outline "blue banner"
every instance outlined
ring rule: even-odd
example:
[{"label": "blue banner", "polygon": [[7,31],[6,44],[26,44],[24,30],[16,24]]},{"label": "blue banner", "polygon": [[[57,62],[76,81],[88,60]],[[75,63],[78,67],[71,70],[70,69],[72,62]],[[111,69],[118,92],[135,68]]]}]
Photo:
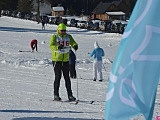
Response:
[{"label": "blue banner", "polygon": [[111,73],[109,79],[109,84],[107,90],[106,101],[105,116],[105,120],[128,120],[138,115],[143,115],[146,120],[152,120],[156,94],[157,88],[159,82],[160,74],[160,11],[160,0],[137,0],[136,4],[124,33],[119,47],[115,58],[113,63]]}]

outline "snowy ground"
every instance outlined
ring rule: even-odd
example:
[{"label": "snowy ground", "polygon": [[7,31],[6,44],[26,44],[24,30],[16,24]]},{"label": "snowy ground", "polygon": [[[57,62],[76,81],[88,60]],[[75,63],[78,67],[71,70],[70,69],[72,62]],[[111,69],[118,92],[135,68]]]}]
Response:
[{"label": "snowy ground", "polygon": [[[36,22],[14,18],[6,17],[0,17],[0,120],[94,120],[100,120],[104,119],[105,103],[106,92],[107,86],[108,81],[107,81],[112,63],[109,61],[114,59],[115,53],[121,39],[121,35],[113,33],[106,33],[70,27],[67,28],[68,32],[72,35],[79,45],[79,49],[76,53],[77,57],[77,73],[78,79],[71,79],[72,84],[72,88],[74,96],[79,98],[80,102],[76,105],[68,103],[54,102],[52,101],[53,97],[53,85],[54,77],[53,70],[51,62],[51,52],[49,48],[49,41],[52,34],[56,32],[57,26],[55,25],[47,25],[45,31],[41,31],[41,24],[37,24]],[[93,59],[88,58],[88,53],[92,51],[93,45],[96,40],[99,44],[105,51],[105,56],[103,60],[103,70],[104,82],[95,81],[97,82],[92,81],[92,63]],[[154,116],[153,120],[158,115],[160,115],[160,84],[158,87],[157,97],[155,107]],[[38,39],[38,52],[32,53],[26,51],[30,51],[29,41],[33,39]],[[63,100],[67,100],[67,95],[64,83],[64,80],[62,76],[60,91],[60,96]],[[18,50],[23,50],[27,52],[18,52]],[[90,104],[92,100],[94,104]]]}]

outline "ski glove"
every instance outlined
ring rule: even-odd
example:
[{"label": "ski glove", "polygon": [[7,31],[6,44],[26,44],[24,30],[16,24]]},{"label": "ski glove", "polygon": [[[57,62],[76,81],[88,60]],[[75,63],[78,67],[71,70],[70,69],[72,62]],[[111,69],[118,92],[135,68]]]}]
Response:
[{"label": "ski glove", "polygon": [[63,49],[63,47],[64,47],[61,43],[58,47],[59,50]]},{"label": "ski glove", "polygon": [[78,45],[74,45],[73,47],[75,51],[78,50]]}]

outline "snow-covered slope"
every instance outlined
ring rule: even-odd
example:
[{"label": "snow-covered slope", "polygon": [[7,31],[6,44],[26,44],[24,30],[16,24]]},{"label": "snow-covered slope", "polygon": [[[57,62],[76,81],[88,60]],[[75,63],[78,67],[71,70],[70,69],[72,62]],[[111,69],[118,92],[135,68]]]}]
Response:
[{"label": "snow-covered slope", "polygon": [[[0,120],[68,120],[92,120],[94,119],[99,120],[104,119],[105,100],[106,94],[107,85],[108,81],[107,81],[112,63],[111,62],[114,58],[117,48],[121,39],[121,35],[113,33],[106,33],[94,31],[88,31],[88,30],[71,27],[67,28],[68,33],[72,35],[79,45],[79,49],[76,53],[77,57],[77,67],[76,65],[78,79],[71,79],[72,85],[73,95],[81,101],[76,105],[68,103],[57,102],[53,102],[53,83],[54,79],[53,68],[51,62],[51,52],[49,48],[49,41],[52,34],[56,32],[57,26],[48,24],[45,31],[41,31],[41,24],[37,24],[36,22],[2,16],[4,17],[0,17]],[[89,58],[88,53],[91,52],[94,47],[93,45],[96,40],[99,44],[105,51],[105,56],[103,59],[103,70],[104,82],[92,81],[92,64],[93,60]],[[155,107],[154,117],[159,114],[160,116],[160,86],[158,89],[156,102]],[[67,95],[64,83],[63,76],[61,80],[60,92],[60,96],[63,100],[67,100]],[[30,40],[37,39],[38,41],[38,52],[30,53]],[[27,51],[25,52],[17,52],[20,50]],[[92,105],[90,101],[94,101]]]}]

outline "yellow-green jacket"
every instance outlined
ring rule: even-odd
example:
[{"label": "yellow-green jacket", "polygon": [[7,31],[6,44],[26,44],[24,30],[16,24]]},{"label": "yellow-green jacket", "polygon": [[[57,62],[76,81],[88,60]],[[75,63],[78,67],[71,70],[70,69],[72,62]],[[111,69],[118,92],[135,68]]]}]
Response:
[{"label": "yellow-green jacket", "polygon": [[63,36],[57,33],[57,34],[52,35],[50,39],[50,46],[49,46],[52,52],[52,61],[56,61],[56,62],[58,61],[65,62],[69,61],[69,52],[61,54],[57,52],[58,50],[58,46],[61,44],[65,45],[63,46],[65,47],[69,47],[70,45],[73,49],[75,45],[78,45],[74,40],[72,36],[68,34],[64,35]]}]

